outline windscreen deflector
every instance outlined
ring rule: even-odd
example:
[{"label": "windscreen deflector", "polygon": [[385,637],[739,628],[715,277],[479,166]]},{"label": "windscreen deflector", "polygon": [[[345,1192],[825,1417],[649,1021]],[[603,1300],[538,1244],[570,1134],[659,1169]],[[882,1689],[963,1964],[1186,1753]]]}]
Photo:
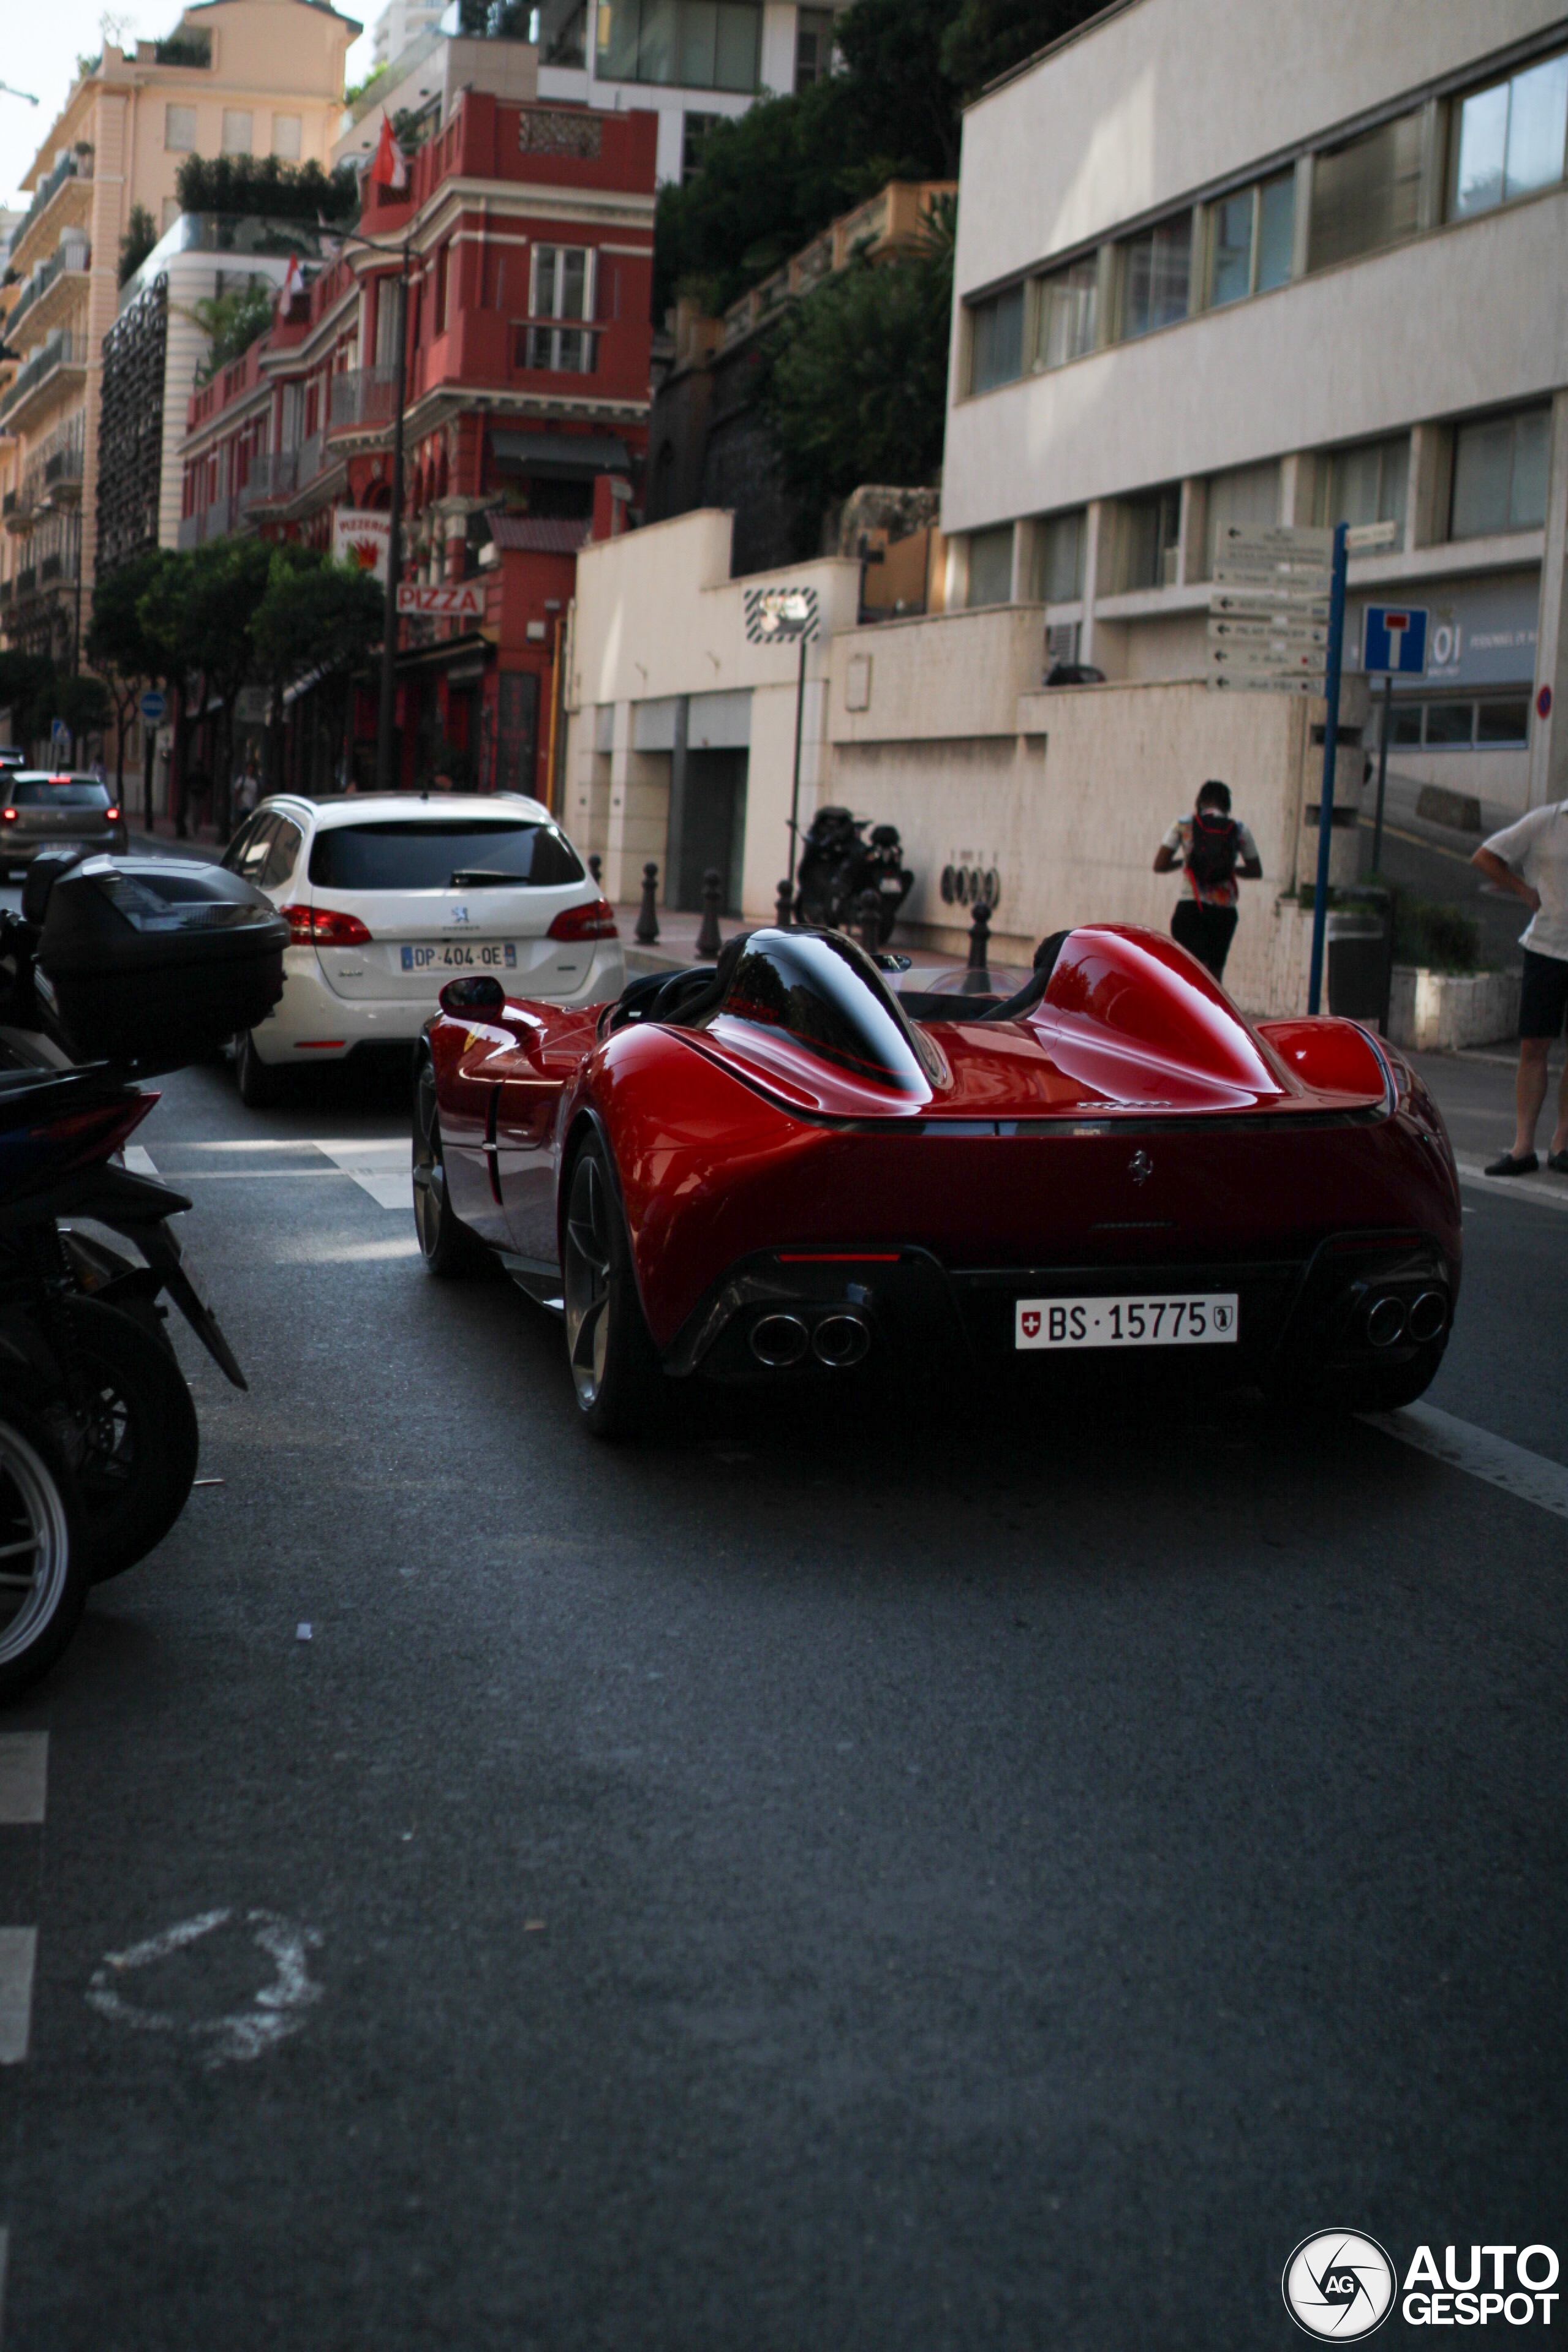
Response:
[{"label": "windscreen deflector", "polygon": [[795,933],[771,929],[751,934],[715,1012],[730,1018],[788,1034],[828,1062],[858,1078],[922,1097],[942,1076],[924,1043],[910,1024],[869,959],[851,942],[830,933]]}]

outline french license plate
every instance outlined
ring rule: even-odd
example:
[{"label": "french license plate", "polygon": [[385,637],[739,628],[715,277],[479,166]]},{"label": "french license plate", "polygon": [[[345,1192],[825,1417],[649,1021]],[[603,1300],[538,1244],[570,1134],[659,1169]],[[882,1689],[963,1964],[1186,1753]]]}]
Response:
[{"label": "french license plate", "polygon": [[1015,1345],[1017,1349],[1089,1349],[1235,1343],[1238,1336],[1238,1299],[1237,1294],[1208,1294],[1196,1296],[1098,1297],[1018,1300],[1016,1307]]},{"label": "french license plate", "polygon": [[474,970],[516,970],[518,950],[514,942],[447,942],[424,945],[403,945],[401,951],[402,969],[406,972],[451,969]]}]

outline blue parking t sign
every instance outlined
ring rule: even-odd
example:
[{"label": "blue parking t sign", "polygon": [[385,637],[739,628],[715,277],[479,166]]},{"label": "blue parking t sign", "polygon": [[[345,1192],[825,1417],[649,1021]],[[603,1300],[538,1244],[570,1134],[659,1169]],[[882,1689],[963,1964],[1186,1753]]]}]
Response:
[{"label": "blue parking t sign", "polygon": [[1364,613],[1363,668],[1367,672],[1407,676],[1423,676],[1426,668],[1427,610],[1409,605],[1368,606]]}]

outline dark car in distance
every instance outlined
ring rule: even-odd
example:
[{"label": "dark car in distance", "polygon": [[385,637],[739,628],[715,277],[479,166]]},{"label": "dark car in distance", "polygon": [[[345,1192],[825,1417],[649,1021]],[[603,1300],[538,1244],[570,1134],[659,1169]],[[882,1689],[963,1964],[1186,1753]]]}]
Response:
[{"label": "dark car in distance", "polygon": [[128,846],[128,824],[110,786],[88,772],[0,770],[4,803],[0,807],[0,872],[9,873],[27,865],[40,848],[80,847],[85,850],[124,853]]}]

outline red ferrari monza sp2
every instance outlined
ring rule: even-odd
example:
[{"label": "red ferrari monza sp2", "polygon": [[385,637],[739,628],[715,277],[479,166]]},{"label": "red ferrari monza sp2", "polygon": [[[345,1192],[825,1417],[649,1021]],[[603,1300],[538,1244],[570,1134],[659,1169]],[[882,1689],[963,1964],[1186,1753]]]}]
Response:
[{"label": "red ferrari monza sp2", "polygon": [[1415,1072],[1369,1030],[1335,1017],[1247,1023],[1199,964],[1162,934],[1090,924],[1045,941],[1029,982],[1010,997],[894,991],[878,962],[837,933],[764,928],[730,940],[714,967],[635,979],[616,1003],[572,1011],[508,997],[491,975],[450,982],[418,1050],[413,1175],[419,1243],[433,1273],[455,1272],[489,1247],[524,1288],[563,1314],[577,1401],[592,1429],[607,1435],[638,1426],[668,1380],[834,1381],[860,1362],[957,1370],[1078,1359],[1078,1370],[1127,1357],[1267,1389],[1302,1389],[1349,1408],[1392,1407],[1418,1396],[1438,1369],[1461,1270],[1460,1204],[1454,1162],[1439,1114]]}]

